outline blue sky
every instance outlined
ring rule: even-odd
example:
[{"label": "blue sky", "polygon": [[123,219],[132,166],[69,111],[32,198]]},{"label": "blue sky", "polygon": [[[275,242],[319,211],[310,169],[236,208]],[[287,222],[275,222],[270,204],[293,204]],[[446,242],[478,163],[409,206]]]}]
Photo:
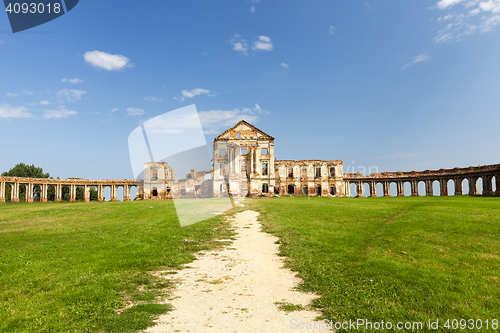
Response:
[{"label": "blue sky", "polygon": [[295,1],[291,0],[161,1],[106,1],[82,0],[72,11],[55,20],[24,32],[12,34],[6,12],[0,14],[0,121],[2,140],[0,171],[6,171],[19,162],[34,164],[53,176],[90,178],[132,178],[127,139],[131,131],[145,120],[194,103],[202,116],[207,142],[211,143],[216,135],[243,118],[275,137],[275,154],[278,159],[343,159],[346,172],[361,167],[377,166],[380,171],[404,171],[460,167],[500,163],[500,111],[500,0]]}]

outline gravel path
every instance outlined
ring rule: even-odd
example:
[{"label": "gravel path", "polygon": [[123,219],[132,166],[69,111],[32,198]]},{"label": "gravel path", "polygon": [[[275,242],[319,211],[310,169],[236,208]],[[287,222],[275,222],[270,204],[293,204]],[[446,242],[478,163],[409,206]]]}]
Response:
[{"label": "gravel path", "polygon": [[283,267],[283,259],[277,255],[279,245],[275,244],[278,238],[261,231],[261,225],[257,219],[258,213],[251,211],[245,211],[235,215],[232,224],[237,233],[235,241],[221,250],[197,254],[197,259],[175,274],[168,274],[165,278],[174,279],[177,285],[169,301],[176,309],[162,316],[156,322],[156,326],[148,328],[145,332],[297,332],[292,328],[295,322],[312,322],[321,313],[305,310],[301,311],[285,312],[279,309],[275,302],[284,302],[306,306],[317,296],[294,291],[293,288],[300,282],[293,272]]}]

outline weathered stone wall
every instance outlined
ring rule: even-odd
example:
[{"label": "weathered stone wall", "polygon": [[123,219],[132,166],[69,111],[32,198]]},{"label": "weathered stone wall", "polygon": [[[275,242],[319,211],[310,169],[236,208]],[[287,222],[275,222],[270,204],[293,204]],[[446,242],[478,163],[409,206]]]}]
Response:
[{"label": "weathered stone wall", "polygon": [[338,160],[327,161],[321,160],[302,160],[298,161],[290,160],[277,160],[275,164],[276,190],[277,194],[284,195],[311,196],[339,197],[344,195],[343,190],[343,166],[342,161]]},{"label": "weathered stone wall", "polygon": [[[409,182],[411,189],[411,196],[418,196],[418,183],[422,181],[425,185],[425,191],[427,196],[433,196],[433,183],[438,180],[440,189],[440,196],[446,196],[449,194],[448,189],[448,181],[453,180],[455,190],[454,195],[464,195],[462,185],[464,179],[467,179],[469,184],[469,195],[474,195],[478,194],[478,180],[482,178],[483,184],[483,195],[500,195],[500,164],[473,167],[446,169],[404,172],[387,172],[370,174],[369,176],[364,176],[359,173],[355,174],[348,173],[344,175],[345,186],[344,184],[346,196],[350,196],[350,184],[356,184],[357,194],[358,197],[364,197],[363,185],[368,184],[371,198],[377,196],[376,184],[382,184],[383,188],[384,196],[390,196],[390,183],[396,183],[397,193],[398,196],[404,196],[404,184]],[[496,193],[493,193],[492,180],[495,176]]]}]

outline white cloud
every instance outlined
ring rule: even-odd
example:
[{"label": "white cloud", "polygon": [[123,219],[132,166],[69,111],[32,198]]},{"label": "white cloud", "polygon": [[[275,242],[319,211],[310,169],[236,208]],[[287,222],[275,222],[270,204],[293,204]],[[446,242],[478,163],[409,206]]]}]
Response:
[{"label": "white cloud", "polygon": [[131,116],[138,116],[144,114],[145,111],[143,109],[135,108],[127,108],[128,115]]},{"label": "white cloud", "polygon": [[232,38],[230,42],[233,46],[233,50],[244,53],[245,55],[247,54],[248,46],[248,45],[244,39],[243,40],[239,34],[235,34],[233,40]]},{"label": "white cloud", "polygon": [[264,110],[256,103],[254,108],[236,108],[232,110],[220,110],[200,111],[199,114],[200,121],[204,129],[204,134],[219,134],[222,129],[234,126],[239,120],[243,119],[249,122],[254,123],[260,119],[258,115],[265,115],[270,112]]},{"label": "white cloud", "polygon": [[162,101],[162,99],[157,98],[153,96],[147,96],[149,97],[144,97],[143,100],[148,101]]},{"label": "white cloud", "polygon": [[254,41],[254,44],[252,48],[253,50],[272,51],[273,49],[273,45],[271,41],[271,38],[266,36],[259,36],[257,41]]},{"label": "white cloud", "polygon": [[283,62],[282,61],[281,66],[284,68],[289,68],[289,65]]},{"label": "white cloud", "polygon": [[329,34],[332,35],[335,33],[336,29],[332,24],[329,28]]},{"label": "white cloud", "polygon": [[253,110],[255,113],[260,114],[269,114],[269,111],[266,111],[262,109],[258,103],[255,103],[255,108]]},{"label": "white cloud", "polygon": [[68,89],[63,89],[57,92],[57,96],[60,98],[66,99],[66,101],[71,102],[75,102],[81,99],[84,94],[86,94],[86,91],[82,90]]},{"label": "white cloud", "polygon": [[25,112],[27,108],[21,107],[11,107],[10,105],[6,104],[0,106],[0,118],[33,118],[32,114],[28,112]]},{"label": "white cloud", "polygon": [[45,101],[41,101],[40,104],[43,105],[48,105],[51,103],[49,101],[43,100]]},{"label": "white cloud", "polygon": [[49,119],[58,119],[65,118],[72,115],[76,115],[77,113],[76,111],[68,110],[62,108],[59,110],[46,110],[43,116],[44,118]]},{"label": "white cloud", "polygon": [[459,41],[465,37],[479,31],[483,33],[491,31],[500,24],[500,0],[439,0],[433,8],[438,8],[442,10],[452,10],[454,11],[444,16],[440,16],[437,20],[438,23],[446,23],[446,26],[440,29],[433,40],[436,44],[454,41]]},{"label": "white cloud", "polygon": [[65,78],[60,81],[62,82],[68,82],[72,84],[83,83],[84,81],[80,79],[77,78],[73,79],[67,79]]},{"label": "white cloud", "polygon": [[16,97],[20,95],[16,93],[11,93],[9,92],[5,94],[9,97]]},{"label": "white cloud", "polygon": [[114,108],[109,112],[113,112],[112,113],[117,111],[120,109],[116,108]]},{"label": "white cloud", "polygon": [[254,7],[256,6],[251,6],[250,11],[252,12],[250,13],[255,13],[256,8]]},{"label": "white cloud", "polygon": [[84,54],[85,61],[89,64],[97,68],[104,69],[109,71],[114,70],[122,70],[128,67],[132,67],[134,66],[130,63],[130,59],[122,55],[117,55],[119,54],[114,55],[99,51],[89,51]]},{"label": "white cloud", "polygon": [[459,3],[465,1],[463,0],[441,0],[436,4],[439,9],[445,9],[449,7],[451,7]]},{"label": "white cloud", "polygon": [[187,98],[192,98],[199,95],[205,94],[210,95],[211,91],[206,89],[198,88],[196,88],[189,91],[187,90],[181,90],[182,96],[179,100],[183,101]]},{"label": "white cloud", "polygon": [[425,62],[431,59],[430,58],[428,55],[423,54],[415,56],[409,63],[408,63],[401,67],[402,71],[403,70],[417,63],[424,62]]}]

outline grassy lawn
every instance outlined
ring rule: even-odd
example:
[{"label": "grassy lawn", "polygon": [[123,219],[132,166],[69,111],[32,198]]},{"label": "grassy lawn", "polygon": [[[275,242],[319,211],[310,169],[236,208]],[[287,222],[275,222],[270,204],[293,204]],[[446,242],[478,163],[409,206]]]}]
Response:
[{"label": "grassy lawn", "polygon": [[[181,228],[177,219],[172,201],[97,203],[0,204],[0,332],[127,332],[145,328],[151,325],[154,317],[169,310],[169,306],[158,304],[159,297],[164,296],[168,285],[149,273],[165,267],[178,267],[193,260],[193,252],[216,247],[221,242],[215,242],[216,237],[229,238],[232,234],[222,215],[200,223]],[[119,312],[115,311],[124,308],[128,305],[135,305]]]},{"label": "grassy lawn", "polygon": [[323,310],[324,318],[341,322],[359,319],[396,322],[440,320],[440,331],[457,331],[443,328],[446,319],[483,319],[483,331],[499,331],[485,329],[487,320],[500,319],[500,197],[480,197],[449,197],[357,198],[309,198],[288,197],[248,200],[244,202],[251,208],[260,211],[265,230],[278,236],[281,241],[280,254],[288,257],[288,266],[299,272],[304,281],[301,290],[313,291],[322,296],[313,304]]}]

